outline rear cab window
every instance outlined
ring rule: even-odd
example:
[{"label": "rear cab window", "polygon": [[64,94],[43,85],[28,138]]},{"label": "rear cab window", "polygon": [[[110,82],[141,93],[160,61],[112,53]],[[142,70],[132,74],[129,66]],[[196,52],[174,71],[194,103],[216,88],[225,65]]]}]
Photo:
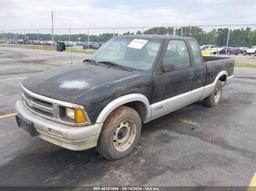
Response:
[{"label": "rear cab window", "polygon": [[189,40],[189,43],[191,47],[192,55],[195,66],[196,65],[202,64],[202,60],[200,48],[196,40],[191,40],[193,39]]}]

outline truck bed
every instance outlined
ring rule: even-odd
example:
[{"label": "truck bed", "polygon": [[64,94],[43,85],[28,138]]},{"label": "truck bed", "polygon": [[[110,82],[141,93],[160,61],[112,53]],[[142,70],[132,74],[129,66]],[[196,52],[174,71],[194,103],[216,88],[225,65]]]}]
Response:
[{"label": "truck bed", "polygon": [[212,82],[213,80],[220,71],[226,71],[228,75],[229,76],[233,74],[234,66],[234,59],[232,58],[225,57],[211,56],[203,57],[204,62],[206,65],[206,85]]}]

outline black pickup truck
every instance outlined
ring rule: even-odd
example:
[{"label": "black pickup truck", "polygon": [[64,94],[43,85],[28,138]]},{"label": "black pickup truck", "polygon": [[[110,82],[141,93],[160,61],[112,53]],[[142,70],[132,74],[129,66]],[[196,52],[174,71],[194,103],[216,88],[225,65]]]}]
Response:
[{"label": "black pickup truck", "polygon": [[144,35],[140,36],[121,36],[115,37],[106,43],[94,54],[80,64],[67,66],[37,74],[25,80],[22,85],[21,100],[16,101],[17,119],[18,126],[29,132],[31,136],[37,136],[49,142],[71,150],[84,150],[96,146],[99,153],[105,157],[112,160],[121,158],[129,154],[138,143],[142,125],[152,120],[197,101],[204,100],[205,104],[210,107],[216,106],[221,99],[223,87],[228,84],[233,77],[234,60],[229,58],[213,57],[202,57],[197,41],[192,38],[182,37],[160,36]]}]

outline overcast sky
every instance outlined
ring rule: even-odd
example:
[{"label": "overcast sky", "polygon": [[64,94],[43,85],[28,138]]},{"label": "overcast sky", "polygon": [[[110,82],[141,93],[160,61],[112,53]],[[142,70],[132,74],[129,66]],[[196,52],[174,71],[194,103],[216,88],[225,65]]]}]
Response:
[{"label": "overcast sky", "polygon": [[40,28],[51,27],[51,18],[50,11],[54,9],[54,17],[55,27],[69,27],[69,18],[71,15],[72,27],[113,27],[134,26],[187,25],[222,24],[253,24],[256,20],[256,0],[174,0],[154,0],[150,1],[144,0],[102,0],[0,0],[0,30],[9,29]]}]

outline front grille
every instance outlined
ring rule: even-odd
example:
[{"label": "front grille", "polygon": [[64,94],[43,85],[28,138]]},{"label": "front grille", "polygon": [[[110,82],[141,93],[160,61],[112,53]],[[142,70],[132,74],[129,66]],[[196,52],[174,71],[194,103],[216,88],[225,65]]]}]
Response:
[{"label": "front grille", "polygon": [[86,112],[85,111],[86,118],[89,120],[84,123],[78,124],[72,121],[67,121],[62,115],[62,109],[67,107],[70,108],[82,108],[82,110],[84,110],[83,106],[82,106],[68,102],[58,100],[34,93],[22,86],[22,89],[21,98],[25,106],[31,111],[41,116],[60,123],[68,125],[77,126],[87,125],[91,123],[88,116]]},{"label": "front grille", "polygon": [[26,107],[27,107],[34,112],[35,112],[46,117],[54,118],[54,107],[53,103],[48,102],[44,100],[39,99],[35,97],[34,97],[27,92],[23,90],[21,95],[22,99],[24,102]]}]

